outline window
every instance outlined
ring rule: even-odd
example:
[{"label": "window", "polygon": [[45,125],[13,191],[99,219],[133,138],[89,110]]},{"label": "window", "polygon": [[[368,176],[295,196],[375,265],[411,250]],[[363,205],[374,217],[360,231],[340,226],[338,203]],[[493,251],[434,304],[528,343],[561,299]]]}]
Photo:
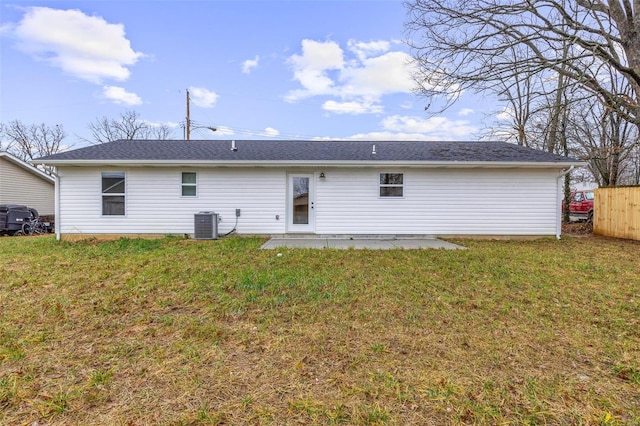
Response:
[{"label": "window", "polygon": [[380,188],[379,193],[380,197],[403,197],[403,173],[380,173]]},{"label": "window", "polygon": [[125,172],[102,172],[102,215],[125,215]]},{"label": "window", "polygon": [[182,196],[189,197],[193,197],[197,195],[197,174],[194,172],[182,172]]}]

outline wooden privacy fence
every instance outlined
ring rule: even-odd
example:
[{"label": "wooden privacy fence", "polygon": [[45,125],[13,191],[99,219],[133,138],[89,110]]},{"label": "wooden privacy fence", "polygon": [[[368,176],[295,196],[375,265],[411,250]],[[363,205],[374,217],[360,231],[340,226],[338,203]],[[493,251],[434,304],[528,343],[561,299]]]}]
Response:
[{"label": "wooden privacy fence", "polygon": [[640,187],[616,187],[612,188],[599,188],[595,190],[593,228],[595,234],[628,239],[640,240]]}]

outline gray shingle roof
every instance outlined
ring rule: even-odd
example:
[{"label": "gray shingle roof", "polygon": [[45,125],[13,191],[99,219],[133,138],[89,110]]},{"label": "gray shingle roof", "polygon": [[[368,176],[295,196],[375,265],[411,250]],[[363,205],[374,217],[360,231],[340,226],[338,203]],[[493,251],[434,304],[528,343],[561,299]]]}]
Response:
[{"label": "gray shingle roof", "polygon": [[[41,158],[37,162],[69,163],[88,161],[119,163],[123,161],[160,162],[240,162],[327,162],[335,163],[344,162],[350,163],[357,162],[475,162],[543,163],[576,164],[577,160],[566,157],[503,142],[436,142],[414,141],[349,141],[235,140],[236,151],[232,151],[232,140],[121,140],[113,142],[85,147]],[[376,154],[371,153],[375,144]]]}]

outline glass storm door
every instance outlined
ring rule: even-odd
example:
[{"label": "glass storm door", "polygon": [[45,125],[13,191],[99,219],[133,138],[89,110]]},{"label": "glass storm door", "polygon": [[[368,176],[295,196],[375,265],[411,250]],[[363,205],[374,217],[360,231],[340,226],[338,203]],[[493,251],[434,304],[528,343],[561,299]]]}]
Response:
[{"label": "glass storm door", "polygon": [[288,232],[314,232],[314,219],[313,174],[291,174],[288,179]]}]

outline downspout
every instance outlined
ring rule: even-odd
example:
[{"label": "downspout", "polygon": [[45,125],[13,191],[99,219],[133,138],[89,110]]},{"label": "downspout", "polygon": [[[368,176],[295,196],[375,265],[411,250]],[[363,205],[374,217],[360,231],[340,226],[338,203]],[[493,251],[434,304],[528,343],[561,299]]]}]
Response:
[{"label": "downspout", "polygon": [[575,168],[572,164],[568,169],[565,170],[557,176],[557,189],[556,216],[556,236],[557,240],[561,240],[562,222],[562,211],[563,197],[561,196],[562,192],[562,186],[561,179]]},{"label": "downspout", "polygon": [[54,178],[54,204],[55,226],[55,230],[56,240],[60,241],[61,237],[60,232],[60,197],[59,178],[58,174],[52,170],[50,173]]}]

